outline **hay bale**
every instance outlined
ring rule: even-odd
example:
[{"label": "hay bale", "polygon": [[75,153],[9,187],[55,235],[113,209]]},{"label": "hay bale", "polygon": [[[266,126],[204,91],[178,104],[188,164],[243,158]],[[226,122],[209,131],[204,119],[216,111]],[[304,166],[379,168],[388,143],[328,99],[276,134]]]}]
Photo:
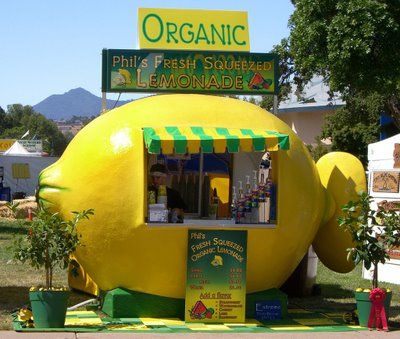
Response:
[{"label": "hay bale", "polygon": [[30,208],[33,213],[37,210],[37,204],[35,198],[36,197],[28,197],[24,199],[14,199],[12,203],[15,204],[13,205],[18,204],[17,208],[16,209],[15,216],[12,210],[7,206],[7,202],[0,202],[0,216],[1,218],[16,219],[24,219],[28,218],[29,210]]}]

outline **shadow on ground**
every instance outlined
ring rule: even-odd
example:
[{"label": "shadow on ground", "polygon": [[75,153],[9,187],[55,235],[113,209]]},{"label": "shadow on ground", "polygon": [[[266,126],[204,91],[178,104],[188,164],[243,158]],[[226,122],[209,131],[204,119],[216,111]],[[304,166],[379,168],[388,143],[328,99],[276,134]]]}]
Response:
[{"label": "shadow on ground", "polygon": [[[29,297],[29,287],[13,286],[2,286],[0,289],[0,316],[4,314],[6,321],[2,324],[0,320],[0,329],[11,330],[11,326],[12,318],[11,314],[16,311],[25,306],[30,306]],[[77,304],[83,301],[94,298],[92,296],[76,291],[71,291],[71,293],[68,302],[69,307]]]},{"label": "shadow on ground", "polygon": [[[312,311],[324,313],[322,312],[328,312],[343,313],[350,312],[356,309],[356,302],[354,298],[354,291],[351,289],[343,289],[340,285],[332,284],[323,284],[319,285],[316,285],[314,289],[314,295],[306,297],[293,296],[289,297],[289,307],[294,308],[303,308]],[[399,318],[400,320],[400,305],[397,300],[392,300],[390,311],[389,326],[393,328],[400,328]]]}]

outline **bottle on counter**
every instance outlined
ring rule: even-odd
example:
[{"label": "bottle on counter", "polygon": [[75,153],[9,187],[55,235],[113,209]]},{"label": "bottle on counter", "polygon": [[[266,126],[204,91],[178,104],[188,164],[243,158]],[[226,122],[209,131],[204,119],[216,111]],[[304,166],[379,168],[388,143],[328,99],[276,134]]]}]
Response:
[{"label": "bottle on counter", "polygon": [[269,187],[270,205],[270,210],[269,221],[272,222],[276,222],[277,218],[276,213],[277,207],[276,209],[277,204],[276,199],[276,186],[272,180],[270,180]]},{"label": "bottle on counter", "polygon": [[237,215],[238,223],[244,223],[245,211],[245,200],[244,196],[243,191],[242,181],[238,181],[239,189],[238,188],[239,192],[238,202]]},{"label": "bottle on counter", "polygon": [[149,187],[148,190],[148,202],[149,206],[151,204],[156,204],[156,200],[157,194],[156,189],[153,187]]},{"label": "bottle on counter", "polygon": [[166,209],[167,207],[167,194],[166,185],[160,185],[158,189],[157,200],[157,204],[164,204]]},{"label": "bottle on counter", "polygon": [[269,219],[269,207],[270,205],[269,198],[267,195],[265,182],[264,173],[261,173],[260,177],[260,181],[258,187],[258,193],[259,197],[258,202],[258,217],[259,223],[267,223]]},{"label": "bottle on counter", "polygon": [[257,170],[253,170],[254,175],[253,178],[253,188],[251,194],[251,199],[252,207],[251,212],[252,210],[251,219],[251,223],[257,223],[259,222],[258,199],[258,194],[257,175]]},{"label": "bottle on counter", "polygon": [[251,223],[252,209],[252,197],[250,180],[250,176],[248,175],[246,175],[246,185],[245,202],[245,206],[244,210],[245,214],[244,218],[245,223]]},{"label": "bottle on counter", "polygon": [[237,204],[236,187],[234,186],[232,186],[232,194],[231,211],[231,216],[232,220],[234,220],[236,225],[238,223],[237,214],[237,208],[238,208]]}]

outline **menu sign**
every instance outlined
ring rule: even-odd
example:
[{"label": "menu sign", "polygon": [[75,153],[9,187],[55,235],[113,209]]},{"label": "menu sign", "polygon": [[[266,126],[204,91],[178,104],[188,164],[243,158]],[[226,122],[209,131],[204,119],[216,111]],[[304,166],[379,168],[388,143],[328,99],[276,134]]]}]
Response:
[{"label": "menu sign", "polygon": [[245,322],[246,277],[247,245],[247,231],[194,230],[189,230],[188,241],[187,276],[185,308],[185,321],[190,322]]},{"label": "menu sign", "polygon": [[400,172],[388,171],[377,171],[373,173],[373,179],[372,190],[373,192],[386,193],[398,193],[399,191],[399,180]]}]

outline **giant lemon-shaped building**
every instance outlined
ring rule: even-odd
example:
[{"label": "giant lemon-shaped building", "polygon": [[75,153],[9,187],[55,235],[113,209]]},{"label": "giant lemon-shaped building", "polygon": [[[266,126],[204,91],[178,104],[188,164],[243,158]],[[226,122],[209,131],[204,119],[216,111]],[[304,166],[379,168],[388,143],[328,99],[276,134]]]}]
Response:
[{"label": "giant lemon-shaped building", "polygon": [[166,227],[149,226],[145,223],[147,182],[147,150],[144,143],[143,128],[172,126],[185,127],[191,126],[260,129],[283,133],[289,136],[290,148],[286,150],[277,150],[274,157],[278,189],[277,204],[277,226],[272,228],[242,227],[248,231],[247,258],[247,293],[256,292],[280,286],[294,270],[313,242],[320,259],[329,267],[341,272],[348,272],[353,267],[346,260],[346,249],[350,244],[350,239],[338,229],[335,222],[339,204],[355,197],[357,191],[365,187],[365,178],[362,167],[358,160],[345,153],[335,154],[325,157],[316,165],[302,142],[290,128],[277,117],[257,106],[240,100],[216,96],[175,94],[154,96],[132,102],[108,112],[94,120],[76,135],[58,162],[43,171],[40,176],[39,198],[68,218],[70,211],[94,208],[95,216],[80,225],[83,246],[77,251],[76,256],[80,264],[102,290],[110,290],[118,287],[159,296],[184,299],[186,278],[187,226],[177,224]]}]

